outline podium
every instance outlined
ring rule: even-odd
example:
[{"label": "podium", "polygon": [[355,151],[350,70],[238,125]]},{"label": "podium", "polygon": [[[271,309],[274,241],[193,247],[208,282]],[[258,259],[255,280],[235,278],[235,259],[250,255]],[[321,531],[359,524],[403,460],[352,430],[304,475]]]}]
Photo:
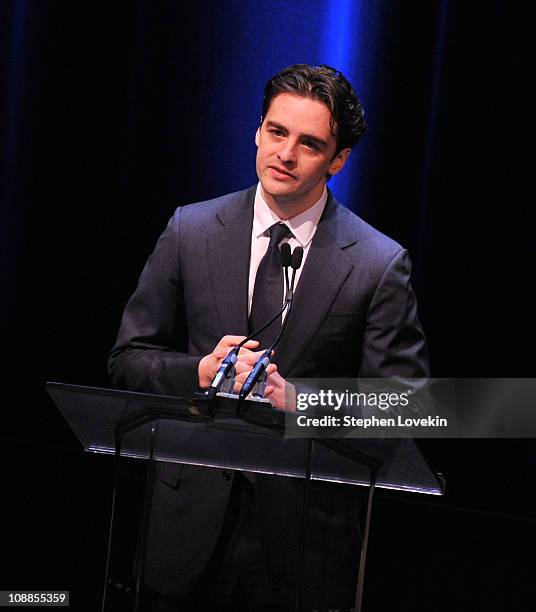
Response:
[{"label": "podium", "polygon": [[145,494],[136,535],[131,532],[130,539],[134,543],[132,579],[120,585],[124,590],[124,609],[143,611],[144,571],[145,555],[156,461],[168,462],[305,479],[302,520],[299,539],[298,564],[296,570],[295,609],[299,609],[302,581],[302,567],[306,537],[311,482],[316,480],[364,487],[368,490],[366,519],[360,543],[361,553],[356,589],[355,610],[361,610],[364,585],[364,573],[372,509],[373,494],[376,487],[437,495],[443,494],[444,484],[440,475],[434,473],[412,439],[298,439],[285,437],[285,413],[272,407],[270,403],[246,400],[239,405],[236,399],[219,396],[211,402],[200,399],[190,399],[47,382],[47,390],[86,451],[114,455],[116,459],[116,477],[113,495],[108,554],[102,611],[119,610],[117,603],[113,604],[114,566],[117,561],[114,541],[118,527],[117,512],[121,457],[146,460]]}]

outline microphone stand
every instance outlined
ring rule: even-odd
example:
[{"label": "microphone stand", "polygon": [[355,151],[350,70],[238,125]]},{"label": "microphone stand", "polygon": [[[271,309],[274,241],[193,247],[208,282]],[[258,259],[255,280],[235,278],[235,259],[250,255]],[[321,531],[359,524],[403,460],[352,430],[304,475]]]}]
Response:
[{"label": "microphone stand", "polygon": [[256,363],[246,380],[239,393],[239,402],[241,402],[250,394],[255,401],[270,401],[264,399],[264,393],[267,376],[266,372],[267,368],[270,363],[274,348],[276,347],[280,340],[288,322],[293,301],[294,293],[295,278],[296,272],[301,265],[303,257],[303,247],[296,247],[293,251],[290,264],[293,269],[290,290],[288,287],[288,265],[285,270],[285,283],[286,293],[285,302],[281,315],[288,305],[288,310],[278,335],[272,344],[263,354]]},{"label": "microphone stand", "polygon": [[281,315],[289,305],[288,294],[288,267],[292,264],[292,260],[289,243],[284,243],[280,248],[281,258],[285,276],[285,287],[287,294],[282,308],[264,325],[250,334],[237,345],[230,350],[220,366],[207,391],[194,394],[196,398],[212,400],[219,393],[234,396],[233,391],[236,372],[235,366],[240,349],[250,340],[263,331],[277,319]]}]

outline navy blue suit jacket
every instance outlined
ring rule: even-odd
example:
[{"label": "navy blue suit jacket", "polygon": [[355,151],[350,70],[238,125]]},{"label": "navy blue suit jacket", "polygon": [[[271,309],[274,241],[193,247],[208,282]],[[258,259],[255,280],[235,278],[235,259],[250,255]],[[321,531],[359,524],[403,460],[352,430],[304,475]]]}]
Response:
[{"label": "navy blue suit jacket", "polygon": [[[197,388],[197,370],[200,359],[211,351],[225,334],[248,334],[248,278],[255,188],[178,208],[142,272],[137,289],[125,309],[117,341],[110,355],[110,372],[114,383],[123,389],[189,397]],[[406,250],[338,203],[330,193],[304,266],[287,326],[277,352],[277,368],[284,378],[330,377],[335,378],[428,377],[427,345],[417,317],[416,299],[410,282],[410,261]],[[165,594],[178,597],[187,591],[206,565],[220,532],[231,484],[219,470],[162,464],[153,510],[146,578],[150,586]],[[298,532],[300,506],[287,500],[300,498],[297,491],[301,483],[293,479],[258,476],[256,483],[258,509],[267,561],[276,581],[292,580],[281,561],[284,557],[292,568],[294,533]],[[330,486],[329,495],[320,496],[314,527],[340,561],[329,561],[325,543],[309,550],[312,566],[317,565],[317,584],[338,581],[357,545],[347,537],[356,516],[356,505],[346,487]]]}]

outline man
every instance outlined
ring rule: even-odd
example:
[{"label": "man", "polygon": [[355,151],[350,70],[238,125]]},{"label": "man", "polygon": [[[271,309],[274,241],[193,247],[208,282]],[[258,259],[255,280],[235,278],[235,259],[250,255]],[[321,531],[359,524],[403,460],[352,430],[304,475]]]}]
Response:
[{"label": "man", "polygon": [[[266,85],[261,123],[256,133],[258,185],[247,190],[178,209],[160,239],[125,310],[118,338],[110,358],[110,372],[116,385],[133,390],[189,396],[199,388],[207,388],[228,351],[246,336],[264,299],[262,282],[256,282],[264,273],[275,225],[286,225],[277,241],[304,248],[292,312],[268,374],[266,394],[277,408],[283,408],[288,377],[427,377],[428,371],[426,344],[417,316],[407,252],[336,202],[325,186],[329,178],[342,170],[353,148],[366,128],[362,107],[344,75],[327,66],[294,65],[274,76]],[[172,600],[198,597],[212,589],[235,610],[240,602],[244,610],[291,609],[302,486],[299,480],[257,475],[254,484],[240,474],[167,464],[160,466],[152,513],[146,580],[150,588]],[[356,564],[356,525],[358,502],[354,488],[315,483],[309,529],[313,535],[306,550],[305,603],[310,608],[351,608]],[[248,342],[239,353],[237,368],[239,387],[272,338]]]}]

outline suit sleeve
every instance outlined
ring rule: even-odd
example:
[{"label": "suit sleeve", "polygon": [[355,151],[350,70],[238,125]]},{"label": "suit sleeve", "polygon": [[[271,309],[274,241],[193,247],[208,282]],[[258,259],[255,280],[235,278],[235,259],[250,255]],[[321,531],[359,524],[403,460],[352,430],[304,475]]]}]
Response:
[{"label": "suit sleeve", "polygon": [[402,249],[395,254],[387,267],[375,291],[368,310],[362,349],[362,357],[359,378],[385,378],[390,377],[427,378],[429,374],[428,353],[424,334],[417,316],[417,301],[410,281],[411,265],[407,251]]},{"label": "suit sleeve", "polygon": [[113,384],[118,387],[130,390],[170,395],[189,396],[197,389],[198,365],[202,356],[188,355],[187,350],[187,335],[181,274],[181,256],[180,233],[181,210],[179,207],[161,236],[142,272],[136,290],[125,307],[116,343],[110,354],[108,368]]}]

